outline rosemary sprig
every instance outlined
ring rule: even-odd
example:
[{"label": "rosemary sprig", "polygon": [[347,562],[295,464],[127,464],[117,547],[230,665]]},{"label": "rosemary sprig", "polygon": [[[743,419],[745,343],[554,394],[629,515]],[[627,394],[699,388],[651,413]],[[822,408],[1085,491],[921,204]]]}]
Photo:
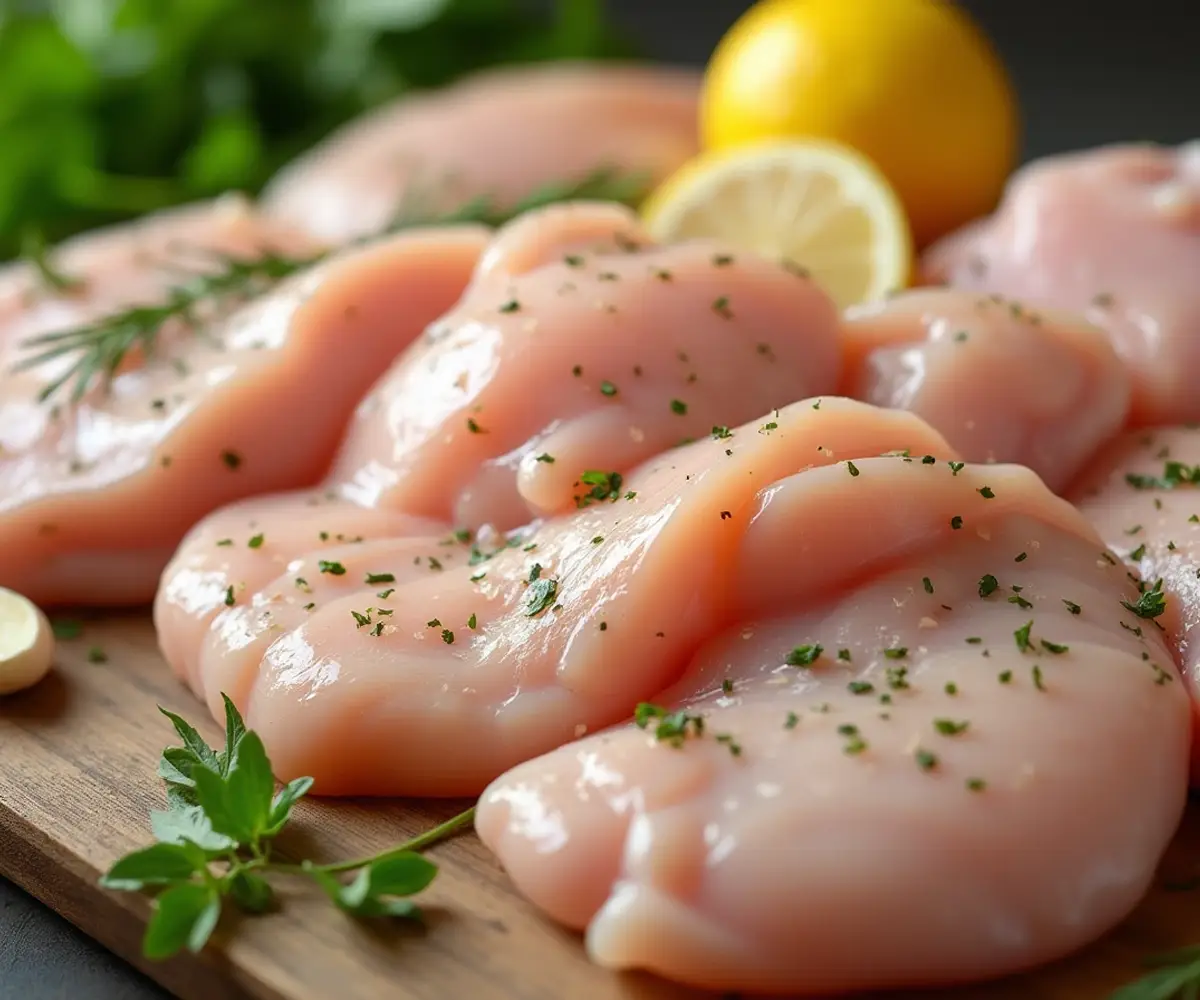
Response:
[{"label": "rosemary sprig", "polygon": [[167,301],[161,305],[128,307],[85,326],[34,336],[21,342],[21,346],[33,351],[13,366],[14,373],[27,370],[57,358],[71,356],[73,362],[39,391],[38,400],[44,402],[71,383],[70,401],[77,404],[96,381],[107,387],[130,351],[139,349],[147,356],[152,355],[163,327],[173,319],[187,326],[196,326],[201,305],[251,296],[290,274],[317,262],[319,257],[290,258],[271,252],[256,258],[219,257],[219,270],[194,275],[187,283],[169,289]]},{"label": "rosemary sprig", "polygon": [[[165,303],[151,306],[132,306],[113,313],[84,326],[31,337],[19,344],[28,352],[11,370],[26,371],[58,358],[71,358],[70,365],[40,390],[38,400],[44,402],[69,386],[71,403],[78,403],[96,384],[107,390],[125,358],[136,349],[151,357],[164,327],[173,321],[194,329],[214,308],[261,294],[281,279],[321,261],[326,253],[294,258],[271,251],[257,257],[220,256],[215,271],[194,274],[187,282],[169,289]],[[562,201],[599,200],[634,205],[648,190],[647,178],[603,167],[575,183],[545,185],[506,209],[493,198],[482,195],[446,212],[422,210],[419,200],[411,198],[379,236],[417,227],[475,222],[496,228],[529,211]],[[69,287],[47,264],[47,250],[42,244],[29,254],[44,282],[61,291]]]}]

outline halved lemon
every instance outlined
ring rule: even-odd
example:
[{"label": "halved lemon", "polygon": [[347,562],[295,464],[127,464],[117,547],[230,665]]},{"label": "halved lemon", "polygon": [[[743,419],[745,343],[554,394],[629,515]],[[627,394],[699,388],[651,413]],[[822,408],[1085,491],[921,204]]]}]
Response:
[{"label": "halved lemon", "polygon": [[842,308],[879,298],[907,286],[913,253],[912,237],[903,208],[893,189],[870,161],[847,147],[825,141],[787,140],[701,154],[666,180],[642,205],[642,216],[653,239],[666,243],[710,237],[771,259],[784,260],[807,271]]}]

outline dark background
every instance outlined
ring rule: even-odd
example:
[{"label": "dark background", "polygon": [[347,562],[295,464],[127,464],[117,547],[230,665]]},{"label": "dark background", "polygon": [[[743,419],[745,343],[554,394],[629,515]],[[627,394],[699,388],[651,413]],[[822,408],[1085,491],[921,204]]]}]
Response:
[{"label": "dark background", "polygon": [[[1200,136],[1200,20],[1190,0],[1154,0],[1096,5],[1077,0],[963,0],[991,37],[1015,78],[1025,122],[1024,158],[1118,140],[1183,141]],[[157,1000],[166,994],[8,882],[0,878],[0,996],[6,1000]],[[612,10],[660,59],[702,65],[717,40],[748,4],[734,0],[608,0]]]}]

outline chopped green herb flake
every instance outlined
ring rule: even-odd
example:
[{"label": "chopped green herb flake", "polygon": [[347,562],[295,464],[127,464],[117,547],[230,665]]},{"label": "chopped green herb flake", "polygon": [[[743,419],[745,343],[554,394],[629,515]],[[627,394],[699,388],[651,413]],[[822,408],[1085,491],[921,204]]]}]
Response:
[{"label": "chopped green herb flake", "polygon": [[822,654],[824,648],[819,644],[806,644],[794,648],[786,657],[786,664],[790,666],[803,667],[811,666]]},{"label": "chopped green herb flake", "polygon": [[535,617],[553,605],[558,593],[558,582],[554,579],[542,577],[533,581],[527,590],[524,614],[529,617]]},{"label": "chopped green herb flake", "polygon": [[1121,601],[1122,606],[1140,618],[1152,620],[1162,615],[1166,609],[1166,598],[1162,590],[1162,579],[1158,579],[1151,589],[1143,592],[1136,603]]}]

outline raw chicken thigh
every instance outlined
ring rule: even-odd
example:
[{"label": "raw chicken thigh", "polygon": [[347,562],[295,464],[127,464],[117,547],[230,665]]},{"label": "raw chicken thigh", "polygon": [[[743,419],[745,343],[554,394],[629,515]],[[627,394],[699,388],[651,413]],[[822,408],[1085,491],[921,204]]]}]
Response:
[{"label": "raw chicken thigh", "polygon": [[[1200,599],[1200,449],[1200,428],[1180,427],[1127,432],[1102,453],[1073,492],[1080,511],[1090,519],[1110,548],[1138,569],[1149,586],[1145,601],[1149,610],[1161,612],[1154,620],[1136,623],[1151,632],[1165,632],[1178,654],[1185,682],[1192,698],[1194,717],[1200,718]],[[1200,782],[1200,742],[1192,750],[1192,782]]]},{"label": "raw chicken thigh", "polygon": [[[1012,465],[967,466],[919,457],[875,457],[895,443],[894,412],[834,409],[815,436],[834,441],[850,418],[859,423],[858,440],[815,467],[758,462],[720,542],[704,547],[711,567],[699,590],[716,578],[724,596],[677,683],[637,711],[637,721],[526,762],[495,782],[481,799],[476,826],[521,891],[555,919],[585,931],[590,957],[614,969],[645,969],[700,987],[813,996],[896,986],[926,987],[1018,971],[1085,945],[1119,922],[1140,900],[1183,811],[1190,722],[1186,697],[1160,635],[1123,605],[1139,605],[1138,590],[1081,516],[1026,470]],[[677,629],[679,616],[658,588],[639,591],[648,628]],[[931,437],[917,422],[908,434]]]},{"label": "raw chicken thigh", "polygon": [[504,769],[627,716],[634,704],[677,680],[697,647],[738,616],[739,583],[730,570],[760,489],[800,469],[907,447],[919,454],[950,454],[937,434],[911,415],[830,398],[801,402],[749,424],[668,453],[631,473],[624,482],[594,487],[580,509],[475,549],[444,535],[346,543],[298,556],[255,593],[233,592],[233,604],[216,614],[189,678],[196,692],[219,714],[221,691],[229,694],[263,738],[280,778],[313,774],[318,794],[457,795],[477,792]]},{"label": "raw chicken thigh", "polygon": [[61,266],[87,281],[80,298],[37,299],[24,313],[20,289],[30,275],[10,274],[6,325],[0,331],[6,366],[0,377],[0,585],[16,587],[39,604],[123,605],[149,602],[171,553],[194,523],[213,509],[242,497],[315,483],[326,473],[356,403],[400,351],[460,296],[487,236],[478,226],[412,232],[343,255],[291,278],[274,291],[224,316],[211,316],[200,330],[164,329],[153,358],[132,351],[108,390],[96,386],[77,404],[40,403],[38,392],[73,360],[60,358],[16,374],[8,366],[21,356],[17,340],[35,333],[77,325],[129,304],[161,302],[187,260],[211,266],[213,253],[242,255],[274,249],[313,254],[313,245],[253,216],[242,203],[222,203],[170,217],[80,239],[61,254]]},{"label": "raw chicken thigh", "polygon": [[[441,524],[441,535],[508,532],[538,517],[566,512],[610,493],[622,495],[622,478],[637,465],[683,442],[757,416],[765,408],[836,388],[839,362],[836,309],[815,284],[771,263],[705,243],[663,248],[650,245],[629,210],[583,203],[534,212],[497,232],[461,302],[401,358],[360,407],[324,494],[284,497],[230,506],[207,519],[188,536],[163,577],[155,612],[162,650],[176,671],[220,708],[219,687],[205,677],[204,632],[222,633],[240,614],[225,605],[230,593],[250,600],[293,560],[346,539],[428,533],[430,523]],[[422,549],[447,566],[468,547]],[[260,551],[245,552],[246,541],[263,531],[268,539]]]},{"label": "raw chicken thigh", "polygon": [[1054,492],[1061,492],[1102,445],[1120,431],[1129,408],[1130,379],[1103,331],[1074,316],[1032,310],[1016,302],[964,291],[920,289],[849,311],[842,331],[846,357],[843,393],[880,406],[907,408],[932,424],[967,461],[1023,464],[1033,469]]},{"label": "raw chicken thigh", "polygon": [[1053,307],[1077,312],[1106,330],[1133,376],[1132,422],[1139,425],[1200,420],[1200,394],[1194,389],[1194,375],[1200,368],[1200,287],[1195,279],[1200,270],[1200,141],[1174,148],[1145,145],[1123,145],[1054,157],[1029,165],[1014,175],[998,213],[953,235],[929,250],[923,263],[927,280],[1018,298],[1036,308]]},{"label": "raw chicken thigh", "polygon": [[452,210],[481,195],[508,207],[550,184],[556,188],[585,180],[599,169],[612,168],[656,183],[697,152],[697,102],[700,74],[684,69],[561,62],[484,71],[443,90],[400,99],[348,125],[282,171],[263,194],[266,210],[336,242],[375,232],[408,208]]}]

